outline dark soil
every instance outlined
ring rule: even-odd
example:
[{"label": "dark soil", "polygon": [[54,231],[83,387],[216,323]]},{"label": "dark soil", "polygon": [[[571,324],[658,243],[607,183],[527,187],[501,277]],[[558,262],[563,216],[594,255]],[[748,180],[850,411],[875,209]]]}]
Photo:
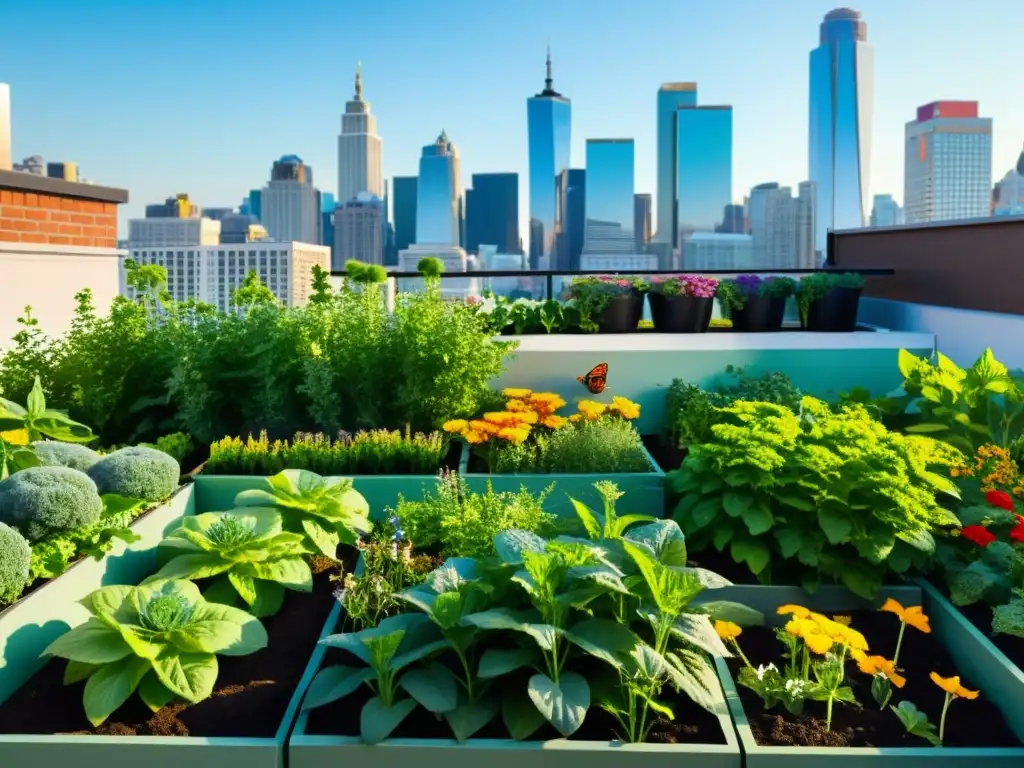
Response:
[{"label": "dark soil", "polygon": [[666,438],[660,435],[643,435],[642,440],[645,447],[662,470],[666,473],[678,469],[687,455],[687,451],[671,444]]},{"label": "dark soil", "polygon": [[[666,687],[660,699],[672,709],[676,716],[675,722],[659,718],[651,729],[647,742],[670,744],[725,744],[725,738],[717,718],[696,705],[686,697]],[[306,734],[359,736],[360,710],[374,694],[364,686],[345,698],[310,711]],[[453,737],[447,723],[419,706],[392,733],[391,738],[449,739]],[[619,727],[611,715],[593,705],[588,711],[582,727],[570,737],[570,741],[610,741],[619,739]],[[531,670],[521,670],[496,680],[496,693],[515,687],[526,690]],[[491,722],[474,735],[473,739],[511,739],[499,713]],[[341,664],[350,666],[363,664],[341,649],[329,648],[322,666]],[[532,742],[563,738],[553,727],[545,723],[528,741]],[[601,662],[594,662],[597,666],[589,670],[583,665],[574,665],[573,669],[590,678],[588,672],[605,673]]]},{"label": "dark soil", "polygon": [[1020,669],[1024,671],[1024,638],[1004,634],[992,635],[992,607],[983,603],[977,603],[968,606],[956,607],[962,614]]},{"label": "dark soil", "polygon": [[[729,553],[728,548],[721,552],[716,551],[712,546],[702,552],[689,552],[690,565],[697,566],[711,571],[736,584],[762,584],[745,563],[736,563]],[[799,583],[798,579],[794,577],[787,578],[780,574],[775,577],[770,583],[776,585],[795,585]]]},{"label": "dark soil", "polygon": [[[757,743],[762,746],[826,746],[839,747],[926,748],[929,744],[921,738],[907,734],[898,717],[890,710],[881,710],[870,694],[871,677],[860,672],[853,661],[847,663],[847,681],[853,689],[860,707],[834,703],[831,732],[825,730],[826,703],[807,701],[803,716],[794,716],[781,707],[764,713],[762,700],[751,690],[739,686],[740,697]],[[953,662],[932,635],[907,626],[898,664],[908,681],[903,689],[893,688],[893,706],[904,700],[910,700],[938,726],[945,695],[929,678],[932,670],[945,678],[959,673]],[[1015,747],[1021,745],[1009,729],[997,707],[982,694],[976,701],[958,699],[951,704],[946,724],[945,747]],[[852,627],[864,634],[873,653],[890,658],[894,651],[900,624],[893,614],[878,612],[857,612],[852,614]],[[740,646],[754,666],[772,662],[781,667],[782,645],[770,628],[751,628],[739,637]],[[735,677],[742,663],[732,658],[728,665]],[[961,683],[968,689],[976,689],[971,680],[961,677]]]},{"label": "dark soil", "polygon": [[322,569],[331,562],[324,559],[313,564],[317,572],[312,593],[288,592],[283,606],[277,615],[262,620],[269,634],[268,648],[251,655],[238,657],[218,656],[219,673],[215,690],[210,698],[193,705],[177,701],[153,714],[135,694],[114,715],[98,728],[92,727],[85,718],[82,704],[83,682],[66,687],[61,683],[66,663],[63,659],[54,659],[0,707],[0,734],[31,734],[130,735],[272,738],[280,726],[284,713],[314,649],[327,616],[333,606],[331,572]]}]

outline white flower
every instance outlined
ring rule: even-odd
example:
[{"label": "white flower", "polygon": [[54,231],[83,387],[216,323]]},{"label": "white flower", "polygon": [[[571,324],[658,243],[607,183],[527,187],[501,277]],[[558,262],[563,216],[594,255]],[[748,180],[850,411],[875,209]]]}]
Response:
[{"label": "white flower", "polygon": [[785,683],[785,690],[793,696],[800,696],[803,692],[807,685],[807,681],[800,679],[788,679]]},{"label": "white flower", "polygon": [[767,666],[763,665],[759,665],[758,669],[756,671],[757,678],[760,682],[766,673],[770,671],[778,671],[773,663],[769,663]]},{"label": "white flower", "polygon": [[495,310],[498,305],[496,300],[492,297],[488,296],[480,303],[479,310],[480,312],[489,314]]}]

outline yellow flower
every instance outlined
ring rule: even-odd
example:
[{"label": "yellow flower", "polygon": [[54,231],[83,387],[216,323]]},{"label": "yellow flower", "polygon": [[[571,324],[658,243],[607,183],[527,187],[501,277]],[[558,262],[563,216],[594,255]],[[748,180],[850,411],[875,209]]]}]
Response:
[{"label": "yellow flower", "polygon": [[509,399],[506,404],[506,410],[512,412],[519,413],[533,410],[530,404],[520,399]]},{"label": "yellow flower", "polygon": [[623,418],[627,420],[632,420],[638,418],[640,414],[640,407],[638,404],[620,396],[613,396],[612,403],[607,410],[616,412]]},{"label": "yellow flower", "polygon": [[779,607],[777,610],[777,614],[782,615],[792,615],[797,618],[806,618],[811,615],[811,612],[806,608],[796,605],[788,604]]},{"label": "yellow flower", "polygon": [[516,413],[508,411],[499,411],[497,412],[488,412],[483,414],[484,421],[500,427],[510,427],[519,425],[526,422],[531,418],[536,422],[536,414],[530,412],[520,413]]},{"label": "yellow flower", "polygon": [[576,423],[582,420],[583,416],[580,414],[574,414],[567,417],[567,421],[571,423]]},{"label": "yellow flower", "polygon": [[892,661],[885,659],[884,657],[875,655],[876,656],[865,656],[859,660],[858,667],[863,673],[871,675],[880,674],[887,678],[898,688],[903,688],[906,683],[906,679],[897,673]]},{"label": "yellow flower", "polygon": [[587,420],[596,420],[606,413],[607,405],[591,400],[580,400],[577,407],[580,415]]},{"label": "yellow flower", "polygon": [[850,616],[842,615],[836,615],[832,617],[835,622],[843,626],[848,627],[850,626],[852,620]]},{"label": "yellow flower", "polygon": [[463,436],[469,444],[480,444],[488,441],[490,436],[488,433],[480,431],[474,429],[470,429],[465,432]]},{"label": "yellow flower", "polygon": [[523,388],[504,388],[501,393],[504,398],[524,399],[530,397],[533,391]]},{"label": "yellow flower", "polygon": [[930,679],[945,692],[955,697],[971,700],[978,698],[979,692],[970,690],[965,688],[961,685],[959,676],[944,678],[940,676],[935,672],[930,672]]},{"label": "yellow flower", "polygon": [[530,430],[528,426],[524,425],[516,427],[503,427],[497,432],[498,437],[517,445],[522,444],[530,436]]},{"label": "yellow flower", "polygon": [[791,635],[802,639],[809,649],[815,653],[823,655],[829,651],[834,643],[833,638],[823,632],[816,621],[811,618],[798,618],[790,619],[785,626],[785,631]]},{"label": "yellow flower", "polygon": [[491,422],[478,419],[470,420],[469,429],[489,435],[497,432],[499,426]]},{"label": "yellow flower", "polygon": [[550,414],[542,418],[540,422],[543,426],[553,429],[558,429],[564,427],[568,422],[567,418],[555,414]]},{"label": "yellow flower", "polygon": [[529,397],[529,401],[535,410],[543,414],[550,414],[564,406],[566,402],[562,397],[555,393],[546,392],[544,393],[534,393]]},{"label": "yellow flower", "polygon": [[929,619],[923,612],[922,606],[913,606],[905,608],[898,602],[889,597],[880,609],[882,611],[894,613],[900,621],[909,625],[925,633],[931,633]]},{"label": "yellow flower", "polygon": [[445,422],[442,427],[445,432],[462,434],[468,429],[469,425],[468,421],[464,419],[456,419]]},{"label": "yellow flower", "polygon": [[18,430],[13,430],[4,432],[0,432],[0,436],[7,442],[12,445],[21,446],[25,446],[29,444],[28,434],[26,429],[22,429]]},{"label": "yellow flower", "polygon": [[725,641],[734,640],[743,632],[740,626],[732,622],[716,620],[714,624],[715,631],[721,639]]}]

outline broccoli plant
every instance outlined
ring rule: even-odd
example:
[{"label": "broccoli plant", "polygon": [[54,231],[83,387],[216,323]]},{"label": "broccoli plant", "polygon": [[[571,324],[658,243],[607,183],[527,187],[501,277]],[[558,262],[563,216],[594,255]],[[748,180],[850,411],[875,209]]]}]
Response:
[{"label": "broccoli plant", "polygon": [[217,655],[242,656],[264,649],[268,640],[265,629],[258,619],[240,609],[205,601],[194,583],[179,580],[167,582],[156,591],[145,587],[109,586],[92,592],[81,602],[93,616],[55,640],[42,654],[68,659],[64,680],[66,686],[86,679],[83,700],[86,716],[95,727],[101,724],[137,691],[142,700],[154,713],[178,697],[194,704],[212,695],[218,672]]},{"label": "broccoli plant", "polygon": [[102,494],[110,493],[155,502],[169,497],[178,485],[180,468],[177,460],[162,451],[143,446],[129,446],[102,457],[86,471],[94,481]]},{"label": "broccoli plant", "polygon": [[159,571],[144,582],[144,586],[159,584],[167,580],[217,578],[205,594],[206,599],[231,605],[240,596],[254,616],[263,617],[275,614],[283,603],[285,588],[306,592],[312,590],[312,573],[303,556],[306,552],[303,534],[283,532],[281,515],[276,509],[252,507],[225,512],[211,512],[183,518],[180,527],[171,532],[159,545],[177,553]]},{"label": "broccoli plant", "polygon": [[13,602],[19,598],[22,592],[29,582],[31,549],[28,543],[17,530],[0,522],[0,606]]},{"label": "broccoli plant", "polygon": [[94,482],[84,473],[66,467],[29,467],[0,482],[0,521],[15,527],[32,542],[54,535],[93,524],[101,517],[103,503]]}]

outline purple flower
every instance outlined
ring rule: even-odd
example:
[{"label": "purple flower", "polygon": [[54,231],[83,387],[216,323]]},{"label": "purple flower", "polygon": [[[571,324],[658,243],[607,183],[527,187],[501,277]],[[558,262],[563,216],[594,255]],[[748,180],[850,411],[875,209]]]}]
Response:
[{"label": "purple flower", "polygon": [[743,295],[750,297],[758,294],[764,281],[759,275],[739,275],[732,281]]}]

